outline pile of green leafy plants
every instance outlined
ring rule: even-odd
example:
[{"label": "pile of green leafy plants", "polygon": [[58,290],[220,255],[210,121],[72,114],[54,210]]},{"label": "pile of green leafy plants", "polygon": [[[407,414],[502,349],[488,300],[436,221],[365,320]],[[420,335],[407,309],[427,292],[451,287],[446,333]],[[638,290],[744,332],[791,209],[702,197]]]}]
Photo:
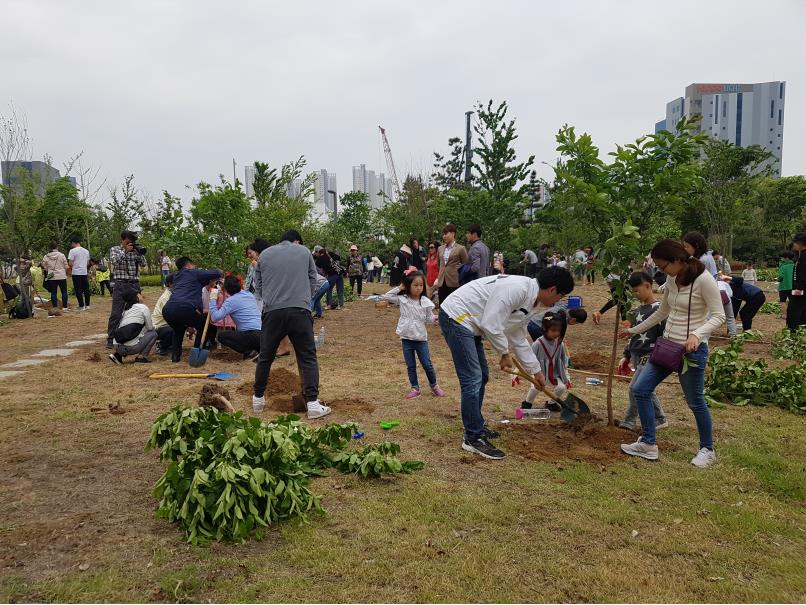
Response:
[{"label": "pile of green leafy plants", "polygon": [[786,328],[774,336],[770,352],[773,357],[777,359],[781,359],[806,360],[806,326],[800,326],[794,334]]},{"label": "pile of green leafy plants", "polygon": [[806,412],[806,362],[802,361],[780,369],[770,368],[764,360],[751,360],[740,356],[744,340],[756,338],[757,333],[750,331],[737,337],[728,347],[715,349],[710,354],[706,384],[706,401],[711,405],[718,405],[722,402],[740,406],[751,404],[756,405],[776,405],[792,412]]},{"label": "pile of green leafy plants", "polygon": [[193,408],[176,407],[154,421],[146,449],[160,448],[160,461],[168,461],[168,468],[155,485],[154,496],[160,500],[156,516],[180,524],[189,543],[204,543],[210,540],[243,541],[251,535],[260,538],[264,529],[273,523],[292,518],[306,519],[308,513],[322,510],[320,498],[309,490],[309,478],[322,475],[330,468],[367,477],[374,477],[394,473],[408,473],[423,468],[423,462],[398,460],[399,445],[387,442],[365,445],[353,444],[358,427],[354,423],[332,424],[314,428],[300,422],[297,416],[287,415],[265,424],[255,417],[245,417],[242,412],[228,413],[205,407]]},{"label": "pile of green leafy plants", "polygon": [[766,302],[760,307],[759,312],[761,314],[772,314],[781,315],[781,305],[779,302],[769,301]]},{"label": "pile of green leafy plants", "polygon": [[756,268],[756,274],[758,281],[766,281],[773,282],[777,281],[778,277],[778,269],[774,267],[770,268]]}]

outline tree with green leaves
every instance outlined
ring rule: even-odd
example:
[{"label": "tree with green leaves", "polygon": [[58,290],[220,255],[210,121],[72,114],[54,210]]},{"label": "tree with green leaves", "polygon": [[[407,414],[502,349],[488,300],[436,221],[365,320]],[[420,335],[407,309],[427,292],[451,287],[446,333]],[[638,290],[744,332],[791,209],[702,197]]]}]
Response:
[{"label": "tree with green leaves", "polygon": [[48,184],[39,211],[43,227],[42,236],[66,246],[71,235],[83,235],[88,221],[91,215],[90,208],[79,199],[78,191],[67,177],[62,177]]},{"label": "tree with green leaves", "polygon": [[460,137],[452,137],[447,141],[450,148],[450,156],[447,158],[438,152],[434,152],[434,170],[432,177],[434,183],[436,187],[445,192],[453,188],[460,188],[466,186],[464,182],[465,158],[466,148]]},{"label": "tree with green leaves", "polygon": [[508,106],[506,100],[494,107],[494,103],[491,99],[486,106],[479,102],[476,106],[476,113],[478,120],[474,128],[476,135],[476,145],[473,150],[473,167],[475,171],[474,179],[477,186],[490,194],[491,198],[498,200],[509,199],[523,204],[522,183],[528,177],[530,168],[534,162],[534,156],[529,156],[524,162],[519,162],[513,144],[518,137],[515,126],[515,119],[507,119]]}]

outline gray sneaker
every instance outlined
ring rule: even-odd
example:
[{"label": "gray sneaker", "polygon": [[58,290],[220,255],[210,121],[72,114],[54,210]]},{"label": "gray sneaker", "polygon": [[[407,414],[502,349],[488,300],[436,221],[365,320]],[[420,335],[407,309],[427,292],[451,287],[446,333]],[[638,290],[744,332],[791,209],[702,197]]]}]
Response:
[{"label": "gray sneaker", "polygon": [[260,413],[264,410],[265,404],[265,396],[259,397],[253,395],[252,400],[252,408],[254,413]]},{"label": "gray sneaker", "polygon": [[623,421],[618,421],[618,427],[628,430],[632,432],[639,432],[638,426],[635,422]]},{"label": "gray sneaker", "polygon": [[701,448],[695,457],[691,460],[691,464],[697,467],[701,468],[705,468],[710,466],[715,462],[716,458],[715,453],[713,449]]},{"label": "gray sneaker", "polygon": [[664,419],[660,422],[656,421],[655,428],[656,430],[659,429],[667,428],[669,425],[668,419]]},{"label": "gray sneaker", "polygon": [[624,453],[633,456],[644,458],[648,460],[657,460],[659,456],[658,448],[656,444],[650,445],[643,442],[640,437],[639,440],[631,444],[622,444],[621,449]]}]

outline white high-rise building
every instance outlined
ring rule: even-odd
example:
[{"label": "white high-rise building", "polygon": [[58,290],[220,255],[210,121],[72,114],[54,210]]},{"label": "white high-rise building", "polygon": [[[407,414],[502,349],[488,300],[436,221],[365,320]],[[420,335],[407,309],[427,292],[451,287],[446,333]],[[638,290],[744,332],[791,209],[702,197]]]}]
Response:
[{"label": "white high-rise building", "polygon": [[655,124],[655,132],[665,129],[673,131],[677,122],[683,117],[701,116],[700,130],[718,140],[731,142],[738,146],[760,145],[773,156],[763,167],[769,166],[774,176],[780,176],[782,159],[785,95],[786,84],[783,80],[753,84],[695,83],[686,87],[684,96],[667,103],[665,119]]},{"label": "white high-rise building", "polygon": [[314,208],[323,208],[329,213],[337,213],[338,196],[337,189],[337,179],[335,173],[328,173],[327,170],[323,169],[316,172],[316,178],[314,186]]},{"label": "white high-rise building", "polygon": [[379,208],[384,205],[387,201],[392,199],[392,186],[391,179],[388,179],[384,173],[376,174],[374,170],[367,170],[365,163],[358,166],[353,166],[352,170],[353,174],[353,191],[363,192],[367,195],[370,207],[375,208]]}]

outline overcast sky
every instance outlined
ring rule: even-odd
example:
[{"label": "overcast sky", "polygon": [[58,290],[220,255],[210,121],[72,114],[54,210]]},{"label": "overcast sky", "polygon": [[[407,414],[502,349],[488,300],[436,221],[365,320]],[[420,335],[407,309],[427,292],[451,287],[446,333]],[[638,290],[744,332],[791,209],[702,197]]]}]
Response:
[{"label": "overcast sky", "polygon": [[682,95],[688,83],[787,81],[782,174],[806,173],[806,1],[775,1],[573,2],[492,1],[306,2],[188,1],[82,2],[0,0],[0,114],[6,113],[10,100],[27,114],[37,159],[48,152],[57,165],[79,150],[114,183],[133,172],[139,185],[156,196],[164,189],[189,200],[187,185],[231,174],[233,157],[243,180],[243,166],[259,159],[276,166],[304,153],[311,168],[337,172],[339,193],[352,188],[351,166],[362,163],[379,172],[386,171],[377,126],[385,126],[399,174],[429,171],[434,150],[446,151],[449,136],[464,136],[464,113],[477,100],[507,100],[518,125],[520,155],[534,154],[541,177],[552,173],[544,164],[556,158],[554,136],[564,122],[588,132],[604,151],[653,130],[654,123],[665,116],[665,102]]}]

